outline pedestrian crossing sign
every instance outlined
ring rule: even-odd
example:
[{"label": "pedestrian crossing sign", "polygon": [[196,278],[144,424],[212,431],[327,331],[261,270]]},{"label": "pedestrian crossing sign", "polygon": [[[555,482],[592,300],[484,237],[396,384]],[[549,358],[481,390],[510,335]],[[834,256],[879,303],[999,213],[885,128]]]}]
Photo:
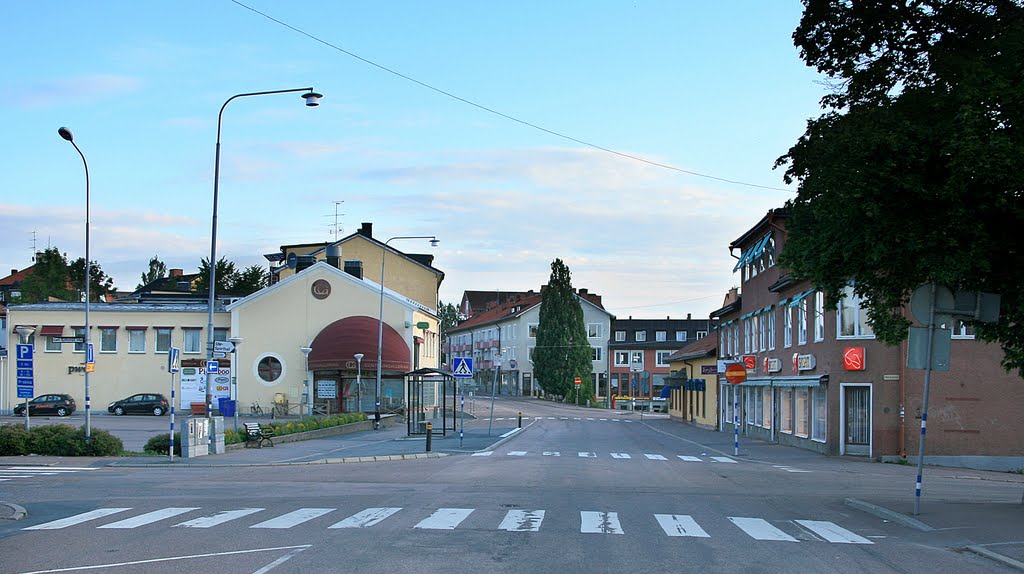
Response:
[{"label": "pedestrian crossing sign", "polygon": [[468,357],[457,357],[453,359],[452,369],[454,377],[464,377],[469,378],[473,377],[473,359]]}]

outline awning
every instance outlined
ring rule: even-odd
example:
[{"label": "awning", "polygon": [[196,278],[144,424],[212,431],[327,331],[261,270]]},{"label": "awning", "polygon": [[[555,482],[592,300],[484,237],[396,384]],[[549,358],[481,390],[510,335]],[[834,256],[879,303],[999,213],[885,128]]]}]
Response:
[{"label": "awning", "polygon": [[792,301],[789,303],[789,307],[797,307],[801,301],[815,291],[813,288],[809,290],[804,292],[798,295],[793,297]]},{"label": "awning", "polygon": [[64,325],[43,325],[39,333],[40,336],[56,336],[58,337],[63,335]]},{"label": "awning", "polygon": [[752,247],[742,253],[733,270],[734,272],[741,268],[747,263],[757,259],[761,256],[771,239],[771,232],[769,232]]},{"label": "awning", "polygon": [[814,375],[812,376],[801,376],[759,377],[749,378],[738,386],[754,387],[761,386],[784,387],[815,387],[828,384],[828,375]]}]

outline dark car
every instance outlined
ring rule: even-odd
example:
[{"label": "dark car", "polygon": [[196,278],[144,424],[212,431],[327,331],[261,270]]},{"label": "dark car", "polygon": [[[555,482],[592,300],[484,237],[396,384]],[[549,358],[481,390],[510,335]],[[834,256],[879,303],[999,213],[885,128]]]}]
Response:
[{"label": "dark car", "polygon": [[169,411],[169,404],[166,398],[161,394],[143,393],[145,394],[138,394],[113,402],[108,405],[108,412],[116,415],[133,414],[152,414],[156,416],[160,416]]},{"label": "dark car", "polygon": [[[47,394],[38,396],[28,402],[29,415],[40,415],[53,414],[62,417],[72,414],[76,409],[76,404],[74,398],[67,394]],[[14,415],[20,416],[24,415],[25,403],[19,403],[14,406],[13,411]]]}]

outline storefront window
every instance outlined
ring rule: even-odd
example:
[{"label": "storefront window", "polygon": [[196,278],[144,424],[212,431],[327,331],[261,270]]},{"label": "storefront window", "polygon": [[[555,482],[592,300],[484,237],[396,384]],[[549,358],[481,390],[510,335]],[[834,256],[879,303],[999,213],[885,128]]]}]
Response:
[{"label": "storefront window", "polygon": [[762,395],[763,428],[770,429],[772,428],[772,414],[771,410],[772,406],[771,391],[770,387],[762,387],[761,391]]},{"label": "storefront window", "polygon": [[812,440],[825,442],[826,438],[826,425],[827,403],[826,389],[823,387],[814,387],[812,391]]},{"label": "storefront window", "polygon": [[780,401],[780,417],[781,431],[785,433],[792,433],[793,427],[793,419],[792,404],[793,392],[792,388],[784,388],[779,391]]},{"label": "storefront window", "polygon": [[807,388],[800,388],[795,391],[795,405],[796,435],[803,437],[808,437],[808,418],[809,414],[808,409],[808,398],[809,392]]}]

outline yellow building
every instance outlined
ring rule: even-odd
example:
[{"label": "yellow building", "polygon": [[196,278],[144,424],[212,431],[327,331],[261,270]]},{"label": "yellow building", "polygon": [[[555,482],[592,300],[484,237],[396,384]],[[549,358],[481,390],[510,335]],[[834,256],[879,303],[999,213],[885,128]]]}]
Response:
[{"label": "yellow building", "polygon": [[680,349],[668,357],[667,361],[673,374],[665,381],[672,386],[668,411],[671,419],[689,422],[703,428],[713,429],[717,427],[718,409],[717,337],[707,336]]}]

